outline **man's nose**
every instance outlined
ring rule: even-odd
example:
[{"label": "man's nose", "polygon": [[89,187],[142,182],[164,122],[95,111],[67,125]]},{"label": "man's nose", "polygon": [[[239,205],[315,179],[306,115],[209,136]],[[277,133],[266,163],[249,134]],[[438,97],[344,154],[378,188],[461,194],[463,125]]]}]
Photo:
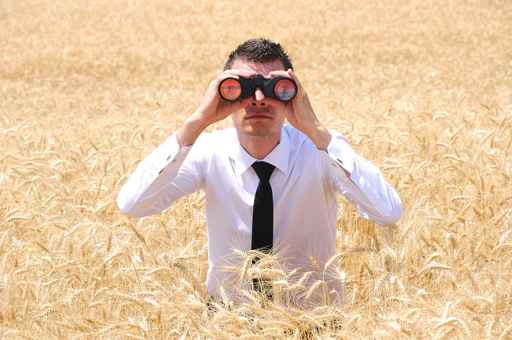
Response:
[{"label": "man's nose", "polygon": [[260,88],[256,88],[254,94],[253,98],[258,102],[262,102],[265,98],[265,97],[262,90]]}]

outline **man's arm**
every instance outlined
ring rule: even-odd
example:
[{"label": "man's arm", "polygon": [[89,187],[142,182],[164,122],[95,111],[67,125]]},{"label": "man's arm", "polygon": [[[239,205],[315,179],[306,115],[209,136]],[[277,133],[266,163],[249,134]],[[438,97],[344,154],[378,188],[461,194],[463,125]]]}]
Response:
[{"label": "man's arm", "polygon": [[[158,213],[166,209],[176,200],[186,194],[196,191],[201,187],[204,180],[202,165],[203,152],[197,147],[192,150],[192,145],[200,133],[195,128],[191,128],[187,122],[177,132],[172,135],[141,162],[122,187],[117,198],[117,204],[122,212],[135,217],[142,217]],[[189,136],[195,136],[189,145],[180,145],[180,133]]]},{"label": "man's arm", "polygon": [[392,224],[398,221],[401,216],[403,210],[401,200],[395,189],[386,181],[378,168],[370,162],[355,153],[345,138],[340,134],[333,132],[331,141],[322,157],[324,157],[327,170],[328,179],[330,183],[336,190],[342,194],[357,208],[359,215],[365,218],[370,219],[381,225]]},{"label": "man's arm", "polygon": [[402,205],[399,197],[394,189],[383,177],[378,168],[354,152],[347,141],[341,135],[330,132],[321,124],[314,111],[306,93],[294,72],[291,69],[287,71],[276,71],[271,73],[274,75],[289,76],[295,81],[298,87],[297,95],[285,110],[286,117],[290,124],[307,135],[321,152],[321,157],[323,157],[327,168],[326,172],[330,182],[336,189],[347,197],[357,208],[360,215],[373,220],[380,224],[393,224],[400,218],[402,211]]},{"label": "man's arm", "polygon": [[[203,160],[209,152],[199,147],[192,147],[205,128],[214,123],[225,118],[248,103],[244,101],[231,103],[220,100],[217,89],[219,82],[228,77],[237,77],[241,72],[234,70],[221,72],[216,79],[211,82],[205,95],[199,107],[186,121],[179,129],[140,163],[121,189],[117,198],[117,204],[121,211],[135,217],[141,217],[157,213],[167,208],[177,199],[200,188],[204,182]],[[208,143],[203,143],[207,147]]]}]

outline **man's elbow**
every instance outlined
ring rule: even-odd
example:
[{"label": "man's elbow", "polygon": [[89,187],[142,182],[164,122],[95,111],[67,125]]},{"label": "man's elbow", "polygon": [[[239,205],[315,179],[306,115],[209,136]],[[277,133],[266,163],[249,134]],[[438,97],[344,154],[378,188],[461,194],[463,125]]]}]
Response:
[{"label": "man's elbow", "polygon": [[125,197],[124,197],[121,192],[117,197],[116,202],[118,207],[121,212],[132,217],[136,217],[138,218],[143,217],[146,215],[141,213],[137,207],[136,203],[129,199]]},{"label": "man's elbow", "polygon": [[386,213],[382,214],[381,219],[381,224],[394,224],[399,221],[402,215],[403,211],[403,207],[400,201],[398,201],[388,209],[387,209]]}]

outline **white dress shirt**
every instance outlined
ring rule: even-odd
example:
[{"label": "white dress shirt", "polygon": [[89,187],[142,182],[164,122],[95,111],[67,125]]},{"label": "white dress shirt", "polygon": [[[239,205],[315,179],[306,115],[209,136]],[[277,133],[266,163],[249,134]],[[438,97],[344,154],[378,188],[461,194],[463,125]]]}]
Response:
[{"label": "white dress shirt", "polygon": [[[337,210],[336,193],[341,193],[356,207],[360,216],[373,220],[379,224],[391,224],[398,220],[402,211],[401,201],[395,190],[388,184],[375,166],[355,153],[342,135],[331,131],[333,136],[326,151],[318,150],[309,138],[290,125],[283,125],[280,142],[263,160],[275,166],[270,182],[273,194],[274,218],[273,248],[287,270],[299,269],[301,273],[310,271],[319,274],[310,276],[309,284],[322,277],[327,282],[331,297],[341,299],[344,285],[336,271],[326,279],[323,266],[336,253],[336,228]],[[232,128],[211,133],[203,133],[191,147],[180,147],[174,134],[142,161],[121,189],[117,199],[118,206],[124,213],[137,217],[141,217],[161,212],[182,196],[201,189],[205,191],[209,266],[206,283],[209,293],[219,297],[221,285],[229,295],[229,286],[238,280],[233,273],[225,270],[226,266],[236,266],[239,259],[234,254],[233,249],[248,251],[251,247],[253,201],[259,179],[251,165],[256,161],[239,143],[236,130]]]}]

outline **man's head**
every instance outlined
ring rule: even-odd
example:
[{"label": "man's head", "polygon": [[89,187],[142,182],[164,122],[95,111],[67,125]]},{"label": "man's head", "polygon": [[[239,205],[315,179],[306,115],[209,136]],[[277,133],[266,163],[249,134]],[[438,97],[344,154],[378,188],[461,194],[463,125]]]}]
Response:
[{"label": "man's head", "polygon": [[[242,70],[255,75],[260,74],[265,77],[270,78],[270,72],[277,71],[285,71],[289,69],[293,69],[290,59],[279,43],[274,42],[267,39],[259,38],[257,39],[251,39],[238,46],[235,50],[231,52],[225,65],[224,69]],[[244,111],[233,113],[232,118],[237,131],[245,135],[256,137],[278,137],[285,117],[284,112],[286,104],[277,100],[265,97],[261,89],[257,89],[252,97],[245,100],[247,104]]]}]

